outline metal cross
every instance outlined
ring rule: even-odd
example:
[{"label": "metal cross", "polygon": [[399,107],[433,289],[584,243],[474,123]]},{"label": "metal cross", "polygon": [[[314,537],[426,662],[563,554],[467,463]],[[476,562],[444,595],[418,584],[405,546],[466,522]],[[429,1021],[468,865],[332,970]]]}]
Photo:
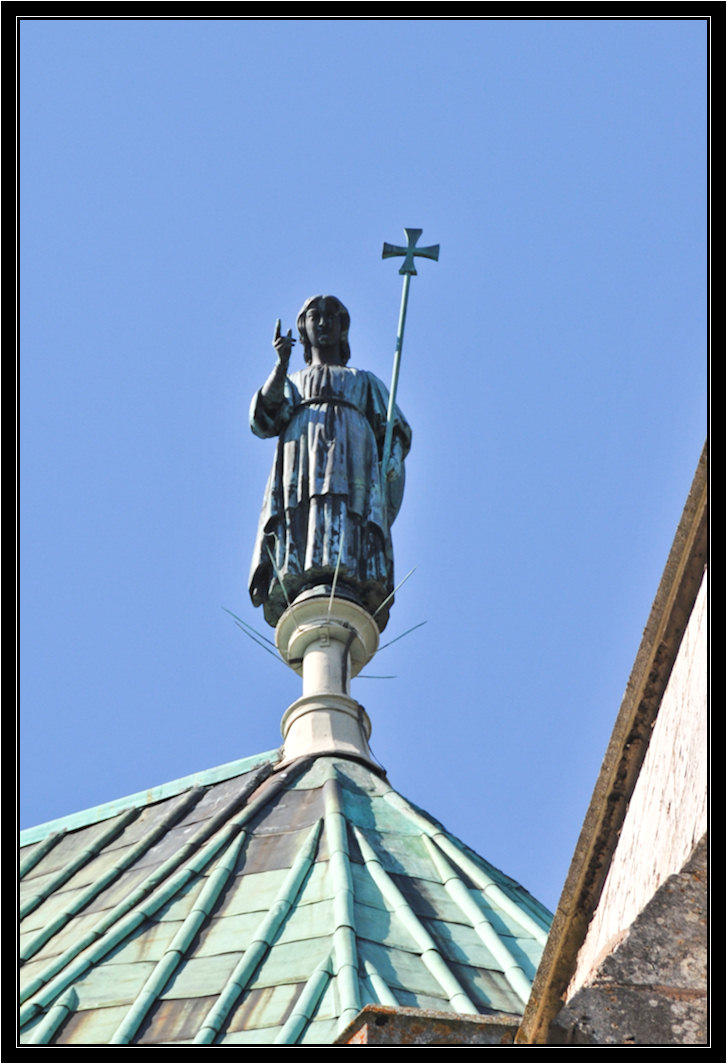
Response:
[{"label": "metal cross", "polygon": [[406,247],[396,246],[385,242],[383,246],[382,258],[404,256],[404,262],[399,270],[400,274],[416,275],[417,271],[414,262],[415,256],[438,260],[440,245],[435,245],[416,249],[416,243],[423,231],[422,229],[406,228],[404,230],[408,242]]},{"label": "metal cross", "polygon": [[407,248],[384,243],[381,258],[404,256],[404,262],[399,270],[400,274],[404,275],[396,344],[384,442],[381,465],[382,494],[386,500],[386,472],[391,452],[396,393],[397,389],[411,276],[417,274],[413,257],[418,256],[439,260],[439,245],[416,249],[416,243],[423,229],[404,228],[407,239]]}]

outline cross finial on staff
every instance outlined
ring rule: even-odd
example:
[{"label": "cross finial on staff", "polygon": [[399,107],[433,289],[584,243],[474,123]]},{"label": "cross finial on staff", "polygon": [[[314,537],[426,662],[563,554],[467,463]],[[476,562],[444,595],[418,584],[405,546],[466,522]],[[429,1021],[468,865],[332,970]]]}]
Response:
[{"label": "cross finial on staff", "polygon": [[422,233],[423,229],[413,228],[405,228],[404,231],[408,242],[406,247],[401,247],[384,242],[382,253],[382,258],[404,256],[404,261],[399,270],[400,274],[416,275],[417,271],[414,262],[414,257],[418,256],[438,260],[440,247],[436,245],[416,249],[416,243]]},{"label": "cross finial on staff", "polygon": [[403,275],[402,292],[397,337],[387,415],[387,419],[381,464],[382,492],[386,499],[386,488],[389,472],[389,461],[391,454],[396,393],[398,381],[411,276],[418,274],[414,262],[415,256],[438,260],[439,254],[439,245],[417,248],[416,243],[423,230],[418,228],[403,228],[407,239],[407,247],[401,247],[384,243],[381,258],[404,256],[404,261],[398,272]]}]

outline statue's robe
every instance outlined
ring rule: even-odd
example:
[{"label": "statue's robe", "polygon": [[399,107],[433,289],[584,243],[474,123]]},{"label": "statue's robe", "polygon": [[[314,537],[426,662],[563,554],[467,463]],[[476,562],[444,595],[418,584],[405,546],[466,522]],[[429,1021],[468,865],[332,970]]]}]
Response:
[{"label": "statue's robe", "polygon": [[[274,627],[289,602],[307,588],[331,584],[340,557],[337,589],[354,596],[372,614],[393,590],[393,557],[390,528],[401,502],[404,474],[388,483],[383,497],[380,472],[389,397],[386,387],[374,374],[345,366],[310,366],[287,377],[283,397],[278,404],[270,404],[260,390],[253,398],[249,419],[254,433],[263,438],[278,436],[276,452],[263,503],[250,572],[250,594],[254,605],[263,605],[265,620]],[[399,408],[395,408],[394,435],[400,438],[404,456],[410,448],[411,431]],[[385,626],[390,602],[376,617],[380,629]],[[278,574],[286,587],[283,593]]]}]

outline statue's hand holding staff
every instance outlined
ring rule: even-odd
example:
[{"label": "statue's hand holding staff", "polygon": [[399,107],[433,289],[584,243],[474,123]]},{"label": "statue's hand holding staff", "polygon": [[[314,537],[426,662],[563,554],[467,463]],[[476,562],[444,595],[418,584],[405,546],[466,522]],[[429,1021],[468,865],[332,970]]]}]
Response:
[{"label": "statue's hand holding staff", "polygon": [[386,467],[384,470],[385,481],[389,482],[398,479],[402,476],[403,462],[403,454],[402,443],[398,436],[394,438]]},{"label": "statue's hand holding staff", "polygon": [[291,355],[292,348],[296,341],[292,336],[292,330],[289,330],[285,336],[281,335],[281,322],[279,318],[276,321],[273,343],[278,359],[280,365],[286,372]]}]

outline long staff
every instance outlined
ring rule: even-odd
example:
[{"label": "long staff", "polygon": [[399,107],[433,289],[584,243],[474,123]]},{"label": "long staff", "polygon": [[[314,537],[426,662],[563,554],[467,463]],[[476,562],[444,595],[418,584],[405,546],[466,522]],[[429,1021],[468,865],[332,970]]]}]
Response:
[{"label": "long staff", "polygon": [[385,436],[381,464],[382,497],[386,498],[386,472],[391,452],[398,383],[411,276],[417,273],[414,260],[418,256],[438,260],[440,247],[436,245],[420,248],[416,248],[416,243],[423,230],[415,228],[404,228],[408,246],[404,247],[383,243],[382,258],[404,256],[404,261],[398,272],[403,276],[402,292],[389,400]]}]

